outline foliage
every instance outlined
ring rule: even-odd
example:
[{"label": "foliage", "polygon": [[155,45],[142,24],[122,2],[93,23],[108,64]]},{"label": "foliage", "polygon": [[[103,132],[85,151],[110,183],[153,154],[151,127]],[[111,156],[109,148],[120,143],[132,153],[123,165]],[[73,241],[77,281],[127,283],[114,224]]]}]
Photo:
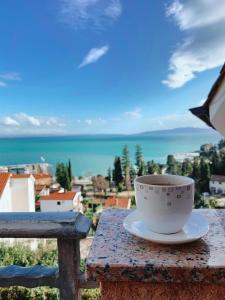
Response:
[{"label": "foliage", "polygon": [[120,157],[116,156],[114,162],[113,176],[113,180],[116,186],[119,187],[119,186],[123,180],[122,171],[121,162]]},{"label": "foliage", "polygon": [[225,147],[225,139],[221,139],[218,144],[218,148],[221,149]]},{"label": "foliage", "polygon": [[[28,247],[26,247],[20,244],[13,246],[7,246],[1,243],[0,248],[0,266],[13,265],[27,266],[36,265],[57,266],[57,253],[56,249],[43,248],[39,246],[37,250],[33,251]],[[3,300],[59,300],[59,294],[58,289],[55,288],[41,287],[30,289],[22,287],[11,287],[9,288],[0,288],[0,299]],[[100,299],[99,289],[82,290],[82,299],[91,300],[97,299],[96,300]],[[80,270],[83,272],[85,269],[85,261],[81,259]]]},{"label": "foliage", "polygon": [[183,176],[191,176],[192,172],[193,172],[193,168],[192,163],[189,159],[185,159],[182,163],[181,170]]},{"label": "foliage", "polygon": [[70,191],[72,189],[71,182],[68,172],[68,167],[63,163],[58,163],[56,167],[56,177],[57,181],[61,186],[62,187],[66,190]]},{"label": "foliage", "polygon": [[123,149],[122,156],[121,164],[122,162],[122,168],[124,175],[124,177],[127,169],[128,168],[130,168],[130,158],[129,149],[127,145],[125,145]]},{"label": "foliage", "polygon": [[100,300],[100,292],[98,288],[94,289],[84,289],[82,292],[82,300]]},{"label": "foliage", "polygon": [[177,165],[176,160],[174,156],[172,155],[168,155],[167,158],[167,173],[171,174],[175,174],[174,175],[179,173],[178,170],[178,163]]},{"label": "foliage", "polygon": [[109,187],[109,181],[104,177],[100,175],[96,175],[98,176],[94,176],[92,179],[93,184],[94,188],[100,191],[105,191],[106,193],[106,191]]},{"label": "foliage", "polygon": [[71,184],[73,178],[72,169],[71,162],[69,158],[68,164],[66,166],[68,174],[68,178],[69,178]]},{"label": "foliage", "polygon": [[146,174],[146,168],[145,163],[143,157],[142,149],[140,145],[136,145],[136,154],[135,152],[136,164],[135,162],[137,169],[137,174],[138,176],[142,176]]},{"label": "foliage", "polygon": [[194,159],[192,171],[192,175],[191,177],[196,180],[199,180],[201,176],[200,166],[200,162],[198,158],[196,156]]},{"label": "foliage", "polygon": [[217,208],[217,202],[215,198],[211,197],[206,197],[201,195],[200,193],[196,192],[195,194],[194,203],[194,207],[197,208]]},{"label": "foliage", "polygon": [[110,185],[112,178],[112,172],[111,168],[108,168],[107,173],[107,177],[106,178],[109,182]]},{"label": "foliage", "polygon": [[130,159],[129,150],[127,145],[125,145],[123,149],[122,162],[122,166],[124,177],[124,181],[126,189],[127,190],[129,191],[131,188],[130,171]]},{"label": "foliage", "polygon": [[59,300],[59,293],[57,289],[49,288],[36,288],[30,289],[22,287],[11,287],[9,288],[0,288],[0,299],[3,300]]},{"label": "foliage", "polygon": [[151,175],[152,174],[160,174],[160,168],[159,164],[155,163],[154,160],[150,160],[152,161],[148,161],[147,164],[147,174]]}]

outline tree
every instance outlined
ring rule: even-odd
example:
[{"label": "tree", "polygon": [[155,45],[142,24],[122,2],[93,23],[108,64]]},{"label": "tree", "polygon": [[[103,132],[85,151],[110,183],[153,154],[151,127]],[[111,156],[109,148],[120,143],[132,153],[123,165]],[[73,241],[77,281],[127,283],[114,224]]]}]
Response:
[{"label": "tree", "polygon": [[160,172],[160,168],[158,164],[154,162],[154,160],[147,162],[147,174],[159,174]]},{"label": "tree", "polygon": [[94,188],[96,188],[98,190],[106,192],[109,187],[109,181],[105,179],[106,178],[100,175],[98,175],[94,177],[93,176],[92,180]]},{"label": "tree", "polygon": [[131,165],[130,168],[130,181],[133,186],[133,184],[136,174],[136,171],[133,165]]},{"label": "tree", "polygon": [[178,167],[178,165],[174,156],[172,155],[168,155],[167,158],[167,173],[172,174],[178,174],[182,173],[179,171],[181,171]]},{"label": "tree", "polygon": [[199,158],[195,157],[194,159],[193,166],[192,175],[191,177],[196,180],[199,180],[201,175],[200,166]]},{"label": "tree", "polygon": [[122,164],[122,169],[125,176],[126,168],[130,168],[130,158],[129,149],[127,145],[125,145],[123,149],[121,162]]},{"label": "tree", "polygon": [[201,193],[210,191],[209,190],[209,181],[211,174],[209,161],[202,158],[200,162],[200,174],[201,172],[199,183],[199,189]]},{"label": "tree", "polygon": [[200,150],[202,152],[208,153],[214,146],[213,144],[209,143],[210,144],[205,144],[201,145]]},{"label": "tree", "polygon": [[125,186],[128,191],[131,189],[130,170],[130,159],[129,150],[127,145],[125,145],[123,149],[122,162],[122,166],[124,177],[125,182]]},{"label": "tree", "polygon": [[146,174],[146,168],[143,157],[142,149],[140,145],[136,145],[136,151],[135,156],[136,162],[135,164],[137,168],[137,174],[138,176],[142,176]]},{"label": "tree", "polygon": [[67,169],[68,175],[70,182],[72,182],[73,176],[72,172],[72,168],[70,158],[68,162]]},{"label": "tree", "polygon": [[169,154],[167,157],[167,164],[168,166],[173,165],[176,163],[176,159],[175,159],[174,155]]},{"label": "tree", "polygon": [[181,170],[181,174],[184,176],[191,176],[193,169],[193,167],[191,161],[189,159],[185,159],[182,163]]},{"label": "tree", "polygon": [[211,162],[212,160],[211,169],[211,173],[213,174],[220,175],[222,174],[221,165],[221,158],[217,151],[213,151],[215,152],[212,154]]},{"label": "tree", "polygon": [[201,176],[201,180],[205,180],[209,181],[211,174],[210,170],[210,166],[209,162],[203,159],[201,159],[200,166]]},{"label": "tree", "polygon": [[114,165],[113,176],[113,180],[116,186],[119,187],[119,186],[123,180],[122,171],[121,162],[120,157],[116,156],[114,160]]},{"label": "tree", "polygon": [[221,139],[218,144],[218,148],[221,149],[225,147],[225,139]]},{"label": "tree", "polygon": [[137,173],[137,175],[140,176],[146,175],[146,166],[143,160],[140,162],[140,165]]},{"label": "tree", "polygon": [[112,171],[110,167],[109,167],[107,171],[107,177],[106,178],[109,182],[110,183],[111,183],[112,177]]},{"label": "tree", "polygon": [[58,163],[56,167],[56,177],[57,181],[61,186],[63,188],[68,191],[70,191],[72,188],[70,179],[68,174],[68,170],[64,163]]}]

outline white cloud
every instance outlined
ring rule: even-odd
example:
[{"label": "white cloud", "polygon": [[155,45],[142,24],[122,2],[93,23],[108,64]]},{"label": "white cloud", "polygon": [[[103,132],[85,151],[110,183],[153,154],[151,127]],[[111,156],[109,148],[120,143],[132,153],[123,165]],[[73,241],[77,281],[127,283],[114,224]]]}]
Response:
[{"label": "white cloud", "polygon": [[85,122],[85,123],[89,125],[92,125],[93,121],[91,119],[87,119],[83,121]]},{"label": "white cloud", "polygon": [[189,112],[185,113],[177,113],[161,116],[160,116],[156,118],[152,118],[150,122],[151,122],[154,127],[155,127],[154,130],[161,129],[168,129],[180,127],[196,127],[207,128],[207,126],[201,121],[194,116]]},{"label": "white cloud", "polygon": [[22,80],[21,75],[17,72],[9,72],[5,73],[0,73],[0,87],[7,87],[8,85],[8,81],[18,81]]},{"label": "white cloud", "polygon": [[106,24],[114,21],[121,15],[122,11],[122,5],[120,0],[61,0],[61,13],[63,21],[71,25],[76,28],[84,28],[88,25],[103,29]]},{"label": "white cloud", "polygon": [[66,124],[58,120],[58,118],[53,117],[49,117],[49,118],[42,120],[41,123],[46,123],[47,126],[51,126],[64,127],[66,126]]},{"label": "white cloud", "polygon": [[7,73],[0,73],[0,78],[4,80],[14,81],[18,81],[22,80],[21,75],[17,72],[9,72]]},{"label": "white cloud", "polygon": [[11,116],[4,116],[0,117],[0,136],[9,135],[29,135],[52,134],[62,134],[67,132],[63,128],[67,126],[61,119],[54,117],[50,116],[35,116],[29,115],[25,113],[18,113]]},{"label": "white cloud", "polygon": [[105,46],[98,48],[92,48],[87,54],[84,58],[80,65],[79,64],[79,68],[81,68],[89,64],[97,62],[98,60],[108,52],[109,48],[109,46],[105,45]]},{"label": "white cloud", "polygon": [[194,28],[198,28],[210,25],[224,20],[225,17],[224,0],[188,0],[184,1],[180,0],[174,0],[167,10],[167,16],[173,16],[181,30],[185,30]]},{"label": "white cloud", "polygon": [[76,120],[77,123],[81,125],[82,128],[83,126],[84,125],[90,125],[88,126],[93,125],[95,127],[101,128],[100,127],[108,122],[106,121],[108,120],[106,120],[101,117],[97,117],[99,118],[89,119],[85,119],[81,120],[81,119]]},{"label": "white cloud", "polygon": [[20,123],[18,121],[11,117],[7,116],[5,118],[4,116],[1,120],[0,118],[0,123],[1,125],[12,126],[20,126]]},{"label": "white cloud", "polygon": [[180,29],[186,33],[186,37],[176,49],[172,55],[169,62],[169,73],[166,80],[162,82],[171,88],[177,88],[182,86],[187,82],[193,79],[197,73],[205,71],[222,65],[225,60],[225,17],[224,0],[218,0],[211,1],[201,0],[190,0],[184,1],[175,0],[167,9],[167,15],[173,18]]},{"label": "white cloud", "polygon": [[136,109],[132,111],[128,111],[124,113],[124,115],[130,118],[135,119],[140,119],[142,118],[141,109],[137,108]]},{"label": "white cloud", "polygon": [[23,123],[33,126],[37,126],[37,127],[41,125],[41,123],[39,119],[33,116],[25,114],[26,113],[20,113],[15,115],[16,119],[21,123]]}]

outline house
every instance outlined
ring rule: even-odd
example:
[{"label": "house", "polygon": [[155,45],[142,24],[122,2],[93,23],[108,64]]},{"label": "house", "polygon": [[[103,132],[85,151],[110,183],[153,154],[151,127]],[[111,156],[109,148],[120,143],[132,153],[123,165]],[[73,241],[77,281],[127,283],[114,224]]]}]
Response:
[{"label": "house", "polygon": [[205,102],[202,106],[190,109],[190,110],[193,114],[197,116],[208,125],[215,129],[219,132],[224,136],[225,136],[225,124],[224,120],[225,112],[225,63],[222,68],[218,77],[212,87]]},{"label": "house", "polygon": [[48,195],[40,197],[39,202],[40,200],[40,210],[43,212],[58,211],[56,212],[69,211],[77,211],[83,213],[83,208],[82,201],[83,199],[81,194],[82,193],[78,192],[67,191],[62,193],[57,192],[55,193],[51,193]]},{"label": "house", "polygon": [[45,185],[39,185],[35,184],[35,194],[39,196],[42,196],[49,195],[50,191],[49,187]]},{"label": "house", "polygon": [[209,187],[211,194],[225,194],[225,176],[219,175],[212,175],[210,179],[209,186]]},{"label": "house", "polygon": [[42,173],[44,174],[39,173],[41,174],[33,174],[33,175],[35,179],[35,184],[37,185],[41,185],[50,186],[52,184],[53,180],[53,179],[52,175],[48,173]]},{"label": "house", "polygon": [[105,206],[105,208],[116,207],[121,208],[130,209],[131,201],[131,199],[130,198],[120,197],[108,197],[105,202],[104,208]]},{"label": "house", "polygon": [[45,173],[41,174],[33,174],[33,175],[35,179],[35,194],[38,195],[42,196],[47,195],[50,193],[50,186],[52,185],[53,179],[52,175],[48,173]]},{"label": "house", "polygon": [[35,199],[34,186],[35,178],[30,174],[13,174],[8,172],[0,173],[0,212],[35,212]]}]

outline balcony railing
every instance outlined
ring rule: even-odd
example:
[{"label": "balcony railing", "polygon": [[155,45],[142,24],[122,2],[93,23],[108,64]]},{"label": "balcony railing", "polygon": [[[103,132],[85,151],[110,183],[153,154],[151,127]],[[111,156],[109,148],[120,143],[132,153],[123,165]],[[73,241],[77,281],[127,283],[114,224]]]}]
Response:
[{"label": "balcony railing", "polygon": [[59,288],[61,300],[75,300],[80,299],[80,288],[92,288],[97,287],[97,282],[86,281],[85,274],[80,272],[80,240],[85,238],[90,228],[91,223],[86,217],[79,213],[73,212],[57,213],[53,212],[51,213],[0,213],[0,238],[56,238],[58,247],[58,267],[35,266],[31,267],[12,266],[0,267],[0,287],[18,286],[22,286],[30,288],[41,286],[46,286]]}]

